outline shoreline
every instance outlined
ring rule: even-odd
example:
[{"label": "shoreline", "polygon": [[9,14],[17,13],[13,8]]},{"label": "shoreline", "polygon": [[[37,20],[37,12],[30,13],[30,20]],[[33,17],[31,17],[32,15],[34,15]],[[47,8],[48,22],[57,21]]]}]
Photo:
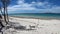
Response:
[{"label": "shoreline", "polygon": [[[11,22],[17,23],[18,24],[14,26],[21,25],[26,26],[27,29],[29,29],[29,25],[36,26],[36,30],[35,31],[31,30],[33,31],[26,31],[16,30],[18,32],[19,31],[19,33],[18,34],[22,33],[23,34],[53,34],[51,33],[56,34],[54,33],[60,34],[60,20],[52,19],[53,20],[48,20],[44,19],[46,20],[42,19],[44,20],[41,19],[37,20],[39,19],[27,18],[22,18],[18,17],[20,18],[16,17],[9,17]],[[11,30],[10,29],[10,31],[11,31]],[[16,33],[15,32],[15,34],[16,34]]]},{"label": "shoreline", "polygon": [[51,20],[55,19],[56,20],[60,20],[60,18],[46,18],[48,17],[43,18],[31,17],[27,17],[15,16],[8,16],[11,17],[22,18],[32,19],[36,19],[47,20]]}]

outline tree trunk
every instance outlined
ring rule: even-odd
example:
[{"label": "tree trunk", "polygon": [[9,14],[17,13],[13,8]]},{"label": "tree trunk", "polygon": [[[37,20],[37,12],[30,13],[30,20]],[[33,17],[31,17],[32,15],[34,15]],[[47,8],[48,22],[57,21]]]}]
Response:
[{"label": "tree trunk", "polygon": [[7,25],[8,21],[7,23],[6,12],[6,5],[4,3],[4,19]]},{"label": "tree trunk", "polygon": [[[6,8],[6,16],[7,22],[9,22],[8,14],[7,7],[7,3],[4,5],[6,5],[5,10]],[[9,23],[7,23],[7,24],[8,24]]]},{"label": "tree trunk", "polygon": [[8,12],[7,9],[7,4],[6,7],[6,12],[7,22],[9,22]]},{"label": "tree trunk", "polygon": [[3,16],[2,8],[0,6],[1,15]]}]

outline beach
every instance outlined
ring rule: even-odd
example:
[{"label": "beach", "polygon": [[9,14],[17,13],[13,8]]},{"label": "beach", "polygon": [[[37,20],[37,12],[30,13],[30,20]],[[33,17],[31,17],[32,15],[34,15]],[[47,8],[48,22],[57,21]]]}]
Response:
[{"label": "beach", "polygon": [[9,17],[10,21],[10,22],[19,23],[17,25],[27,26],[26,27],[26,29],[29,29],[30,28],[29,25],[34,26],[36,27],[32,29],[36,29],[34,30],[18,30],[11,28],[5,31],[7,32],[4,33],[10,34],[14,33],[12,34],[60,34],[60,20],[58,19],[41,19],[29,18],[22,18],[18,17],[20,18],[16,17]]}]

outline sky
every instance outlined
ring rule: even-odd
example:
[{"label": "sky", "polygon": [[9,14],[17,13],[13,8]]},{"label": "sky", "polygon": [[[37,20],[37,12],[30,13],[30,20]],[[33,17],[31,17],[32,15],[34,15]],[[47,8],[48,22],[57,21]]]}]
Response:
[{"label": "sky", "polygon": [[60,0],[11,0],[10,3],[10,5],[8,7],[8,12],[11,13],[60,13]]}]

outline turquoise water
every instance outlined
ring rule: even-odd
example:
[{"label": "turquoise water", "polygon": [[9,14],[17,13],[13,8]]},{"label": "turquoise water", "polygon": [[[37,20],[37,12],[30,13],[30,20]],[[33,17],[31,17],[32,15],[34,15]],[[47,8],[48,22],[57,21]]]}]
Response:
[{"label": "turquoise water", "polygon": [[13,16],[22,17],[26,17],[37,18],[56,18],[60,19],[60,14],[58,13],[54,14],[56,13],[17,13],[19,14],[15,13],[17,14],[9,14],[9,16]]}]

